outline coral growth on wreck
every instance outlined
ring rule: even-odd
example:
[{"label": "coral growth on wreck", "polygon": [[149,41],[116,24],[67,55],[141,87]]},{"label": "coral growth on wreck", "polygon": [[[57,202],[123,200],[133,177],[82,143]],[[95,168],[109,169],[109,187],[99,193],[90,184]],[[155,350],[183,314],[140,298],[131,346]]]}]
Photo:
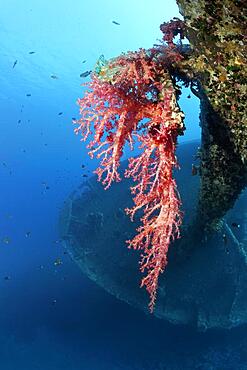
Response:
[{"label": "coral growth on wreck", "polygon": [[[178,0],[178,4],[184,20],[176,18],[169,22],[163,23],[160,28],[163,33],[163,39],[161,43],[148,50],[141,49],[135,52],[129,52],[107,61],[101,56],[95,67],[83,98],[79,99],[80,115],[75,132],[81,134],[84,141],[90,138],[88,146],[90,156],[100,159],[100,164],[96,172],[106,189],[115,181],[120,181],[119,166],[124,146],[129,145],[132,149],[135,142],[139,143],[141,151],[138,157],[130,159],[125,175],[133,178],[134,184],[131,189],[134,204],[132,208],[126,210],[132,219],[135,215],[140,218],[141,223],[134,238],[128,242],[129,247],[142,250],[141,271],[146,273],[140,285],[145,286],[150,296],[150,310],[154,308],[159,274],[163,271],[167,263],[168,248],[173,239],[179,237],[181,221],[180,200],[172,173],[177,164],[175,153],[177,137],[184,132],[183,115],[179,108],[178,99],[181,92],[178,83],[182,81],[200,99],[202,136],[201,148],[199,152],[201,184],[194,230],[205,232],[219,227],[220,220],[233,204],[247,183],[247,125],[245,105],[246,82],[246,39],[244,21],[246,14],[246,7],[241,0],[210,1]],[[182,44],[185,36],[191,44]],[[173,41],[178,36],[178,43]]]}]

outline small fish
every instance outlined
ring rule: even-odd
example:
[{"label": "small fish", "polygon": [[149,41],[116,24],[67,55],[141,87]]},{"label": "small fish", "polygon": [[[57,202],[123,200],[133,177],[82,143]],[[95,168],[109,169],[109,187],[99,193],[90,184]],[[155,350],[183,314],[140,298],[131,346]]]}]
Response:
[{"label": "small fish", "polygon": [[54,261],[54,265],[57,266],[64,264],[63,263],[61,259],[59,258],[58,258]]},{"label": "small fish", "polygon": [[59,79],[59,77],[55,75],[54,75],[49,76],[53,79]]},{"label": "small fish", "polygon": [[55,299],[54,300],[53,298],[52,303],[54,306],[57,302],[57,300]]},{"label": "small fish", "polygon": [[31,233],[32,232],[28,231],[25,233],[25,237],[27,238],[30,237]]},{"label": "small fish", "polygon": [[85,168],[85,165],[83,164],[82,163],[81,168]]},{"label": "small fish", "polygon": [[11,277],[10,276],[6,276],[5,275],[4,280],[7,280],[5,281],[11,280]]},{"label": "small fish", "polygon": [[88,177],[88,175],[87,174],[83,174],[82,177]]},{"label": "small fish", "polygon": [[30,51],[29,54],[34,54],[36,52],[34,51]]},{"label": "small fish", "polygon": [[89,76],[90,75],[92,71],[90,70],[91,71],[86,71],[80,74],[80,77],[84,78]]},{"label": "small fish", "polygon": [[238,228],[240,228],[240,224],[239,224],[235,222],[234,221],[231,225],[232,225],[232,227],[240,229]]},{"label": "small fish", "polygon": [[1,164],[5,167],[7,167],[7,166],[6,162],[4,162]]},{"label": "small fish", "polygon": [[18,123],[21,123],[21,119],[20,120],[19,118]]},{"label": "small fish", "polygon": [[83,64],[87,61],[85,60],[83,60],[82,63]]},{"label": "small fish", "polygon": [[228,240],[226,234],[223,234],[222,236],[224,244],[226,245],[228,242]]},{"label": "small fish", "polygon": [[15,60],[15,61],[12,68],[15,68],[16,64],[17,64],[18,60]]},{"label": "small fish", "polygon": [[193,176],[194,176],[198,174],[198,167],[193,164],[192,165],[192,173],[191,171],[192,175]]},{"label": "small fish", "polygon": [[190,93],[187,97],[189,100],[191,97]]},{"label": "small fish", "polygon": [[11,239],[8,237],[4,237],[2,240],[2,242],[8,245],[9,243],[10,245]]},{"label": "small fish", "polygon": [[27,97],[31,97],[31,94],[26,94]]},{"label": "small fish", "polygon": [[45,189],[48,190],[50,189],[50,186],[46,186]]},{"label": "small fish", "polygon": [[76,121],[76,118],[74,117],[71,118],[73,119],[71,120]]},{"label": "small fish", "polygon": [[43,265],[39,265],[39,269],[41,270],[45,268],[44,267]]},{"label": "small fish", "polygon": [[120,25],[121,24],[113,20],[112,23],[116,25]]},{"label": "small fish", "polygon": [[62,115],[63,113],[64,112],[59,112],[58,115]]}]

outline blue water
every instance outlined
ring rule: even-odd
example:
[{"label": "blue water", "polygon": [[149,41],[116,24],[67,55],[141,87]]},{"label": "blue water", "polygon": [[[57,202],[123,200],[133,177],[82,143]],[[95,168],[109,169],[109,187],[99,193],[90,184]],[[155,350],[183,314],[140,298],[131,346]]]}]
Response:
[{"label": "blue water", "polygon": [[[211,362],[228,364],[235,360],[236,353],[221,357],[213,351],[215,347],[225,348],[222,335],[198,334],[187,328],[176,328],[142,313],[115,299],[86,278],[63,249],[59,241],[57,222],[59,213],[65,199],[81,182],[83,174],[90,174],[96,165],[87,158],[85,147],[73,133],[72,117],[78,117],[77,98],[83,95],[81,73],[91,69],[102,52],[108,59],[124,51],[135,50],[141,47],[150,47],[160,38],[159,25],[166,20],[179,15],[175,0],[97,1],[74,0],[70,1],[1,0],[0,37],[1,41],[0,76],[0,179],[0,366],[0,370],[64,370],[165,369],[164,363],[172,369],[190,368],[190,360],[200,355],[205,366],[205,353],[212,348]],[[199,137],[198,116],[198,101],[194,98],[188,100],[186,91],[180,103],[187,115],[186,122],[188,131],[182,140],[191,140]],[[56,259],[61,257],[62,265],[55,266]],[[119,22],[120,26],[113,24],[112,20]],[[81,164],[87,166],[82,170]]]}]

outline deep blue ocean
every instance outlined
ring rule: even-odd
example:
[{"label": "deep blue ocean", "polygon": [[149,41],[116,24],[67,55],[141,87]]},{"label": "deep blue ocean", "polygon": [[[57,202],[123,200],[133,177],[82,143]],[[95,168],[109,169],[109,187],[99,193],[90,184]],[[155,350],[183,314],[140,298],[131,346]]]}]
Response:
[{"label": "deep blue ocean", "polygon": [[[199,333],[188,327],[173,326],[141,312],[116,299],[87,278],[70,258],[61,245],[58,232],[58,222],[59,212],[69,194],[82,182],[83,175],[90,175],[97,165],[88,158],[84,143],[73,132],[72,118],[80,116],[76,101],[85,91],[81,84],[90,78],[80,78],[81,73],[92,70],[98,58],[103,53],[107,59],[129,50],[151,47],[161,36],[159,24],[179,15],[175,0],[105,0],[59,0],[0,0],[0,43],[1,47],[0,70],[0,191],[0,370],[141,370],[190,369],[194,358],[199,357],[202,365],[197,369],[238,369],[238,351],[229,350],[229,341],[238,343],[239,330],[233,333]],[[188,141],[200,138],[199,117],[199,104],[196,98],[185,99],[189,92],[185,91],[180,103],[186,115],[187,131],[181,141]],[[62,265],[56,265],[57,258],[62,260]]]}]

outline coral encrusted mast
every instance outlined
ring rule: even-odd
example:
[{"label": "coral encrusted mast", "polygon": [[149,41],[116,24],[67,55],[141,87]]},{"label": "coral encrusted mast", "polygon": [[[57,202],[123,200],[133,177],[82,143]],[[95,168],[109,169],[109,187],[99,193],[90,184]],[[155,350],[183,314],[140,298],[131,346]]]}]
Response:
[{"label": "coral encrusted mast", "polygon": [[[140,218],[141,223],[134,238],[127,241],[129,247],[142,251],[140,269],[145,274],[140,285],[145,287],[150,296],[150,311],[154,309],[159,274],[163,272],[167,264],[167,255],[169,246],[174,239],[180,237],[180,226],[182,222],[181,204],[173,174],[173,169],[178,166],[175,154],[178,135],[182,135],[184,130],[183,115],[178,103],[181,88],[178,82],[191,87],[192,92],[201,100],[202,144],[200,154],[201,191],[199,196],[197,216],[189,232],[200,234],[220,227],[220,220],[232,205],[247,182],[247,126],[243,100],[246,89],[243,82],[246,73],[244,51],[246,37],[244,35],[244,4],[240,1],[178,1],[184,21],[175,18],[169,22],[162,24],[163,42],[148,50],[141,49],[134,52],[128,52],[107,61],[101,55],[91,76],[91,81],[87,85],[88,89],[83,98],[79,99],[80,115],[75,132],[81,134],[84,141],[90,138],[88,146],[90,156],[100,159],[100,164],[96,172],[105,189],[109,188],[112,182],[121,180],[119,172],[120,161],[125,145],[129,145],[132,150],[134,143],[139,143],[140,153],[137,157],[130,158],[128,168],[124,175],[133,179],[132,191],[134,206],[130,209],[125,209],[133,221],[135,215]],[[182,44],[185,36],[189,39],[190,45]],[[174,37],[178,35],[178,43],[174,42]]]}]

